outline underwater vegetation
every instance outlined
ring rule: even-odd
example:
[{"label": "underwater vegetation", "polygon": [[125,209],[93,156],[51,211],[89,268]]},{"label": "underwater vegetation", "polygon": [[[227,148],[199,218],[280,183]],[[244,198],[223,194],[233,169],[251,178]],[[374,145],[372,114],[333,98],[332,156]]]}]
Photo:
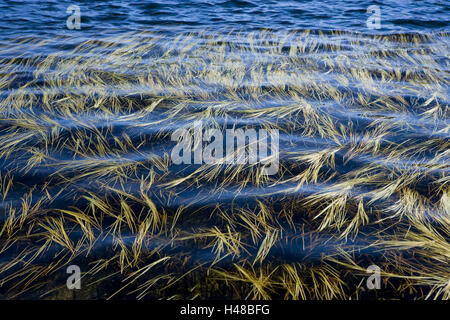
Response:
[{"label": "underwater vegetation", "polygon": [[[206,31],[168,36],[162,33],[138,32],[72,45],[68,38],[43,39],[23,36],[0,46],[0,298],[145,299],[450,299],[450,206],[449,37],[448,33],[369,35],[338,31],[276,32],[265,30],[222,34]],[[275,175],[264,175],[259,163],[174,164],[169,156],[176,143],[170,139],[173,132],[197,121],[215,129],[240,128],[278,129],[279,133],[279,169]],[[67,266],[78,265],[82,274],[80,290],[67,290]],[[380,268],[381,288],[373,291],[366,287],[367,268],[373,264]],[[26,45],[35,51],[67,43],[58,53],[36,55],[22,48]]]}]

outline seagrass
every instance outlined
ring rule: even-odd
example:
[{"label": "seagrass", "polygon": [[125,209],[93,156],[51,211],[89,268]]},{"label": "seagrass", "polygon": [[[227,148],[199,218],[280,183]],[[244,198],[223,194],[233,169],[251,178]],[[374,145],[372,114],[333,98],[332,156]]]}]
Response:
[{"label": "seagrass", "polygon": [[[19,52],[24,42],[38,50],[64,39],[46,40],[23,38],[0,48],[0,213],[0,294],[1,298],[176,299],[240,298],[245,299],[364,299],[389,298],[450,299],[450,223],[448,70],[449,66],[448,33],[422,34],[365,35],[332,31],[326,33],[309,31],[279,33],[268,30],[222,34],[206,32],[180,34],[170,41],[159,33],[141,32],[96,41],[92,40],[56,54],[37,56]],[[277,175],[263,175],[260,164],[174,165],[170,158],[172,132],[199,120],[209,127],[225,130],[230,127],[279,129],[280,133],[280,166]],[[78,264],[82,271],[82,290],[74,293],[66,289],[66,266]],[[374,263],[381,268],[382,290],[370,291],[365,287],[366,268]]]}]

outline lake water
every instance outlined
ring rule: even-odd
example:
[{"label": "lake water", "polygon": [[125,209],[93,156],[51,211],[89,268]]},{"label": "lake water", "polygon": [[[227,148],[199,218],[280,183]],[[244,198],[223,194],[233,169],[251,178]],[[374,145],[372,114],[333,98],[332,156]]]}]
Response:
[{"label": "lake water", "polygon": [[[450,135],[449,108],[449,2],[443,1],[228,1],[0,1],[0,297],[119,298],[402,298],[447,297],[450,211],[449,166]],[[205,160],[207,140],[200,138],[203,159],[195,161],[195,131],[205,137],[207,129],[216,129],[218,146],[227,151],[226,130],[254,130],[258,141],[258,162],[231,163]],[[360,285],[369,264],[397,277],[388,278],[383,291],[365,291]],[[173,155],[175,130],[193,135],[188,162],[176,163]],[[277,145],[266,155],[277,170],[264,175],[260,140],[277,130]],[[66,267],[72,263],[80,267],[86,284],[76,294],[66,288]],[[407,291],[420,285],[423,290]]]}]

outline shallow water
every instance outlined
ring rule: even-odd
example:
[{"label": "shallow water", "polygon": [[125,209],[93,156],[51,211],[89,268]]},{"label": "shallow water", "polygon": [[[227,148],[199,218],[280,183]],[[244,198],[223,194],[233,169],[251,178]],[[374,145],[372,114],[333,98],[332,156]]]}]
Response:
[{"label": "shallow water", "polygon": [[[6,297],[53,296],[55,287],[64,288],[65,265],[78,263],[94,283],[101,276],[114,274],[115,283],[103,283],[95,294],[86,291],[87,298],[108,297],[118,290],[129,273],[163,256],[171,261],[151,275],[181,275],[198,268],[199,275],[167,292],[141,290],[138,282],[132,284],[139,298],[169,297],[172,293],[185,297],[240,297],[229,287],[211,293],[205,271],[217,266],[230,272],[234,264],[270,267],[300,263],[303,271],[322,267],[346,251],[365,266],[374,261],[403,275],[413,272],[395,258],[400,251],[374,248],[373,244],[408,238],[410,229],[421,230],[423,220],[435,226],[443,247],[448,249],[449,179],[449,18],[447,1],[366,1],[355,4],[349,1],[245,1],[77,2],[81,9],[81,30],[66,29],[68,1],[29,2],[1,1],[0,6],[0,179],[1,280],[0,294]],[[279,129],[279,170],[272,176],[261,175],[259,165],[175,165],[169,157],[176,143],[170,139],[174,130],[188,127],[196,120],[202,120],[204,128]],[[440,281],[447,276],[445,252],[433,253],[438,262],[430,264],[427,275]],[[368,5],[381,7],[381,25],[378,30],[366,27]],[[25,281],[47,267],[56,279],[51,283],[43,275],[35,287]],[[346,297],[351,297],[360,278],[348,278]],[[91,270],[93,264],[112,259],[109,265],[97,273]],[[401,296],[401,289],[380,292],[381,297]],[[200,291],[190,290],[196,282],[207,283]],[[331,298],[325,288],[321,297],[312,293],[310,298]],[[369,217],[359,220],[361,205]],[[337,264],[333,267],[347,276],[348,272]],[[15,286],[15,273],[24,281]],[[57,228],[60,221],[67,236]],[[32,265],[29,275],[20,274]],[[278,290],[274,297],[284,297]]]}]

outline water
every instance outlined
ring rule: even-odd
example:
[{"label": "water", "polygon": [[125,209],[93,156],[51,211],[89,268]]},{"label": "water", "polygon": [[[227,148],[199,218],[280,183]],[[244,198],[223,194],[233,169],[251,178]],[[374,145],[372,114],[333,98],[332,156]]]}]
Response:
[{"label": "water", "polygon": [[212,28],[216,30],[235,28],[249,31],[264,28],[283,30],[313,29],[328,30],[336,29],[366,33],[367,8],[371,5],[379,5],[382,11],[382,28],[376,31],[380,33],[395,32],[428,32],[449,29],[448,1],[360,1],[356,3],[348,1],[239,1],[214,0],[214,1],[96,1],[44,1],[2,1],[0,5],[1,33],[6,36],[29,35],[44,35],[50,37],[64,34],[70,35],[71,31],[64,29],[68,15],[65,11],[70,4],[80,5],[82,16],[82,31],[77,33],[78,37],[97,38],[106,33],[115,34],[135,30],[159,30],[181,32]]},{"label": "water", "polygon": [[[0,297],[75,297],[65,288],[67,264],[79,264],[87,283],[96,283],[77,293],[80,298],[246,298],[357,298],[424,298],[427,294],[447,297],[450,197],[449,184],[449,6],[447,1],[245,1],[140,1],[130,2],[0,1],[0,279]],[[174,164],[171,153],[176,144],[171,137],[176,129],[188,128],[201,119],[203,128],[230,129],[279,130],[279,167],[275,175],[262,175],[262,164]],[[368,292],[358,286],[368,265],[375,264],[399,278],[388,278],[390,289]],[[76,3],[81,9],[80,29],[67,29],[67,7]],[[368,6],[380,6],[380,28],[368,28]],[[264,290],[253,290],[244,270],[265,276]],[[418,283],[426,289],[408,293],[406,289],[419,284],[405,278],[411,274],[428,279]],[[295,273],[304,282],[304,296],[295,291]]]}]

